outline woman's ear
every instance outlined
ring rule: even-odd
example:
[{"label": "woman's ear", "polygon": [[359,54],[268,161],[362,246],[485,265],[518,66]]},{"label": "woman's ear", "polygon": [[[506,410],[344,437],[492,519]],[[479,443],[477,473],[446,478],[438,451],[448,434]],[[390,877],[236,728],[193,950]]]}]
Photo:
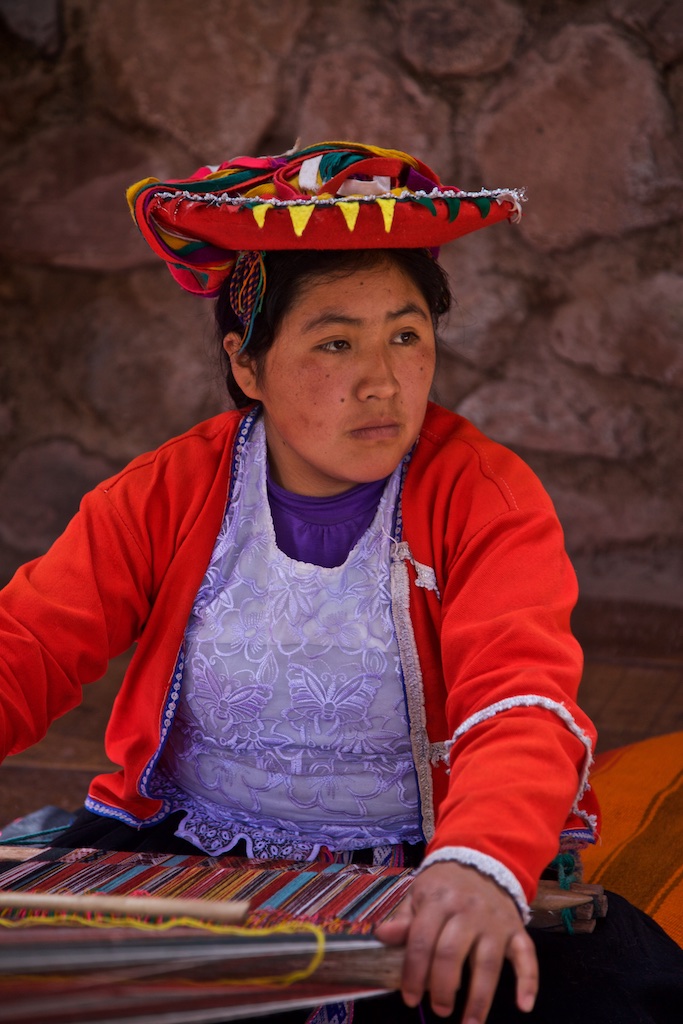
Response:
[{"label": "woman's ear", "polygon": [[239,350],[243,340],[237,332],[230,332],[223,337],[223,347],[230,360],[232,375],[237,385],[247,397],[257,400],[261,399],[260,389],[256,381],[256,369],[254,361],[245,353],[240,353]]}]

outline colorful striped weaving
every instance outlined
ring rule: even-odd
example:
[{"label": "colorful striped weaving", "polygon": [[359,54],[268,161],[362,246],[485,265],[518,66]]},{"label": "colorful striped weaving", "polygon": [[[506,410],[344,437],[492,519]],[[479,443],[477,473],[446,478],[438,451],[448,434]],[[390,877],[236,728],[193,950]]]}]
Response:
[{"label": "colorful striped weaving", "polygon": [[177,856],[142,853],[117,853],[89,850],[58,851],[47,849],[36,858],[13,867],[0,875],[0,886],[3,890],[42,893],[66,892],[75,893],[95,892],[121,896],[142,893],[158,897],[249,902],[251,909],[246,924],[265,928],[287,919],[318,924],[328,933],[366,934],[399,904],[410,882],[412,871],[401,868],[330,864],[320,861],[295,866],[289,861],[256,862],[227,857],[216,859],[198,856]]},{"label": "colorful striped weaving", "polygon": [[402,952],[385,947],[365,934],[400,902],[412,873],[402,868],[333,864],[323,861],[300,865],[284,862],[79,850],[63,851],[47,849],[0,872],[0,889],[27,897],[58,893],[166,898],[172,903],[185,899],[200,900],[210,909],[212,902],[248,902],[252,908],[242,929],[206,924],[206,934],[188,933],[189,921],[171,915],[158,929],[159,919],[105,917],[64,909],[47,914],[44,908],[0,910],[0,1021],[10,1024],[109,1024],[142,1024],[228,1021],[296,1007],[309,1008],[331,1002],[350,1001],[398,987]]},{"label": "colorful striped weaving", "polygon": [[[0,912],[0,1020],[5,1024],[104,1024],[213,1024],[279,1010],[351,1001],[400,987],[403,950],[382,945],[367,934],[399,904],[412,880],[412,871],[401,867],[330,863],[324,860],[308,863],[80,850],[45,849],[0,871],[0,907],[8,892],[12,903]],[[557,883],[543,882],[533,909],[537,927],[565,930],[564,913],[572,913],[571,931],[591,932],[605,908],[601,890],[576,884],[568,892]],[[243,929],[216,923],[219,914],[212,907],[250,907]],[[146,908],[152,899],[165,901],[164,908],[138,912],[129,906],[135,898]],[[188,900],[202,911],[177,910]],[[46,909],[48,893],[56,906]],[[86,907],[78,896],[89,896]]]}]

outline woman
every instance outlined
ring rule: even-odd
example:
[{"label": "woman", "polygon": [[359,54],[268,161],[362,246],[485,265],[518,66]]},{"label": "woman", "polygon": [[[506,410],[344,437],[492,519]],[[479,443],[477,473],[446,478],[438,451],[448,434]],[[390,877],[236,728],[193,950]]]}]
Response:
[{"label": "woman", "polygon": [[[21,569],[2,596],[4,752],[14,752],[39,739],[50,720],[78,702],[81,684],[101,677],[109,658],[137,642],[137,649],[113,710],[107,741],[109,755],[123,770],[93,780],[85,809],[59,845],[311,858],[321,855],[420,865],[409,897],[378,937],[406,946],[402,1009],[359,1004],[359,1017],[413,1020],[426,989],[436,1016],[449,1017],[461,988],[457,1020],[484,1022],[494,999],[505,1020],[532,1011],[539,987],[536,948],[524,925],[540,874],[558,851],[594,840],[597,813],[586,784],[595,730],[575,703],[582,658],[568,626],[576,588],[552,505],[529,468],[462,419],[428,403],[436,360],[436,330],[449,305],[448,285],[430,250],[453,237],[520,214],[516,193],[464,193],[442,186],[431,170],[408,155],[349,144],[328,144],[275,158],[242,158],[179,183],[141,182],[128,193],[137,224],[185,289],[218,297],[217,316],[236,412],[214,418],[139,459],[85,497],[79,513],[47,555]],[[564,993],[569,1020],[578,1004]],[[534,1019],[547,1019],[547,999]]]}]

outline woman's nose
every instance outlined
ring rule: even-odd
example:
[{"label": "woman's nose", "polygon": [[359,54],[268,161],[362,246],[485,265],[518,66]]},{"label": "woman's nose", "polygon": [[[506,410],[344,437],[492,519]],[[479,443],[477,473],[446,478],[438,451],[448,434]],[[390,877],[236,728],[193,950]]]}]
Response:
[{"label": "woman's nose", "polygon": [[373,398],[384,399],[394,397],[399,387],[390,359],[384,354],[365,361],[360,371],[357,387],[358,397],[362,400]]}]

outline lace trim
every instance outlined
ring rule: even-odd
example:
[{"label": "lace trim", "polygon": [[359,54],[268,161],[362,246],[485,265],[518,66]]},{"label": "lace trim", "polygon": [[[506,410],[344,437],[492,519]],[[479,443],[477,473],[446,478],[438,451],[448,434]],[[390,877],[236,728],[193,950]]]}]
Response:
[{"label": "lace trim", "polygon": [[507,891],[517,905],[525,924],[530,920],[531,914],[522,887],[514,874],[499,860],[474,849],[467,847],[452,846],[454,847],[444,847],[428,855],[420,866],[416,873],[421,873],[431,865],[439,862],[450,861],[473,867],[481,873],[493,879],[499,886]]},{"label": "lace trim", "polygon": [[526,694],[507,698],[492,704],[477,712],[465,720],[455,731],[452,738],[444,744],[444,759],[449,757],[451,749],[458,739],[475,726],[502,712],[519,707],[540,707],[557,715],[569,729],[583,744],[585,749],[584,762],[579,781],[579,787],[571,811],[585,823],[593,835],[596,831],[597,819],[595,815],[591,815],[579,808],[578,804],[589,786],[589,775],[593,760],[593,751],[590,738],[580,727],[565,705],[542,695]]},{"label": "lace trim", "polygon": [[411,743],[420,796],[423,833],[427,842],[433,837],[435,826],[433,784],[430,762],[430,745],[427,732],[423,680],[409,609],[410,583],[406,562],[397,551],[401,545],[397,545],[392,557],[390,573],[393,611],[396,634],[403,676],[409,718]]}]

